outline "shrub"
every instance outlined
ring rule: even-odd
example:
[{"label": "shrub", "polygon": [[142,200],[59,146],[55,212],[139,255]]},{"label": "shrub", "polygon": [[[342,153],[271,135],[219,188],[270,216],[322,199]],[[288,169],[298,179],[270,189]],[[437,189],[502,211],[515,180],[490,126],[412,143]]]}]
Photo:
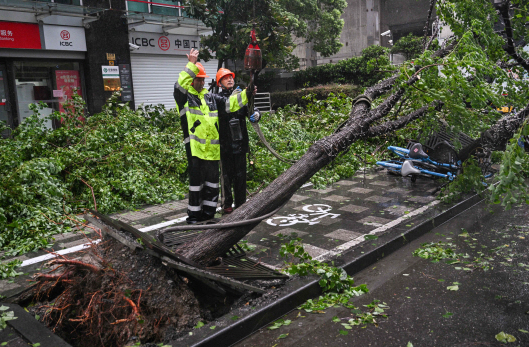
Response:
[{"label": "shrub", "polygon": [[370,46],[363,50],[361,56],[351,58],[340,61],[335,64],[325,64],[315,67],[311,67],[294,73],[294,78],[296,86],[301,87],[310,87],[332,83],[347,84],[352,84],[364,86],[372,85],[387,76],[388,71],[392,69],[388,55],[388,49],[380,46]]},{"label": "shrub", "polygon": [[[360,87],[353,85],[341,85],[331,84],[333,85],[328,85],[309,88],[304,88],[296,90],[283,92],[277,92],[271,93],[271,97],[272,107],[275,109],[289,105],[297,105],[304,108],[314,99],[317,100],[324,100],[330,97],[331,94],[336,95],[342,94],[350,98],[356,97],[361,91]],[[312,98],[305,98],[310,95]]]}]

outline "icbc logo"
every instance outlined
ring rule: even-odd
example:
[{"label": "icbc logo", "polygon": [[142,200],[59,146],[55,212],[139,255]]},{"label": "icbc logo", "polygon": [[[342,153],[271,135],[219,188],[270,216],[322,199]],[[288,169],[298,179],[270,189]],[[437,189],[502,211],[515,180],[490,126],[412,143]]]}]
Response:
[{"label": "icbc logo", "polygon": [[168,38],[164,36],[161,36],[158,41],[159,48],[163,50],[163,51],[167,51],[170,47],[170,42]]},{"label": "icbc logo", "polygon": [[70,33],[66,30],[62,30],[64,31],[61,31],[60,35],[63,40],[69,40],[70,38]]}]

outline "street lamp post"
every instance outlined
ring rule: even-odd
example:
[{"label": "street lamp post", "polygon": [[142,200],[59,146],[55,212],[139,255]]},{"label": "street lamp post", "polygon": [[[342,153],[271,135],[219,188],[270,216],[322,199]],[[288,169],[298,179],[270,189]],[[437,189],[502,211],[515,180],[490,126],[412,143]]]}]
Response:
[{"label": "street lamp post", "polygon": [[[384,31],[386,32],[381,33],[381,36],[387,36],[391,39],[388,41],[391,46],[393,45],[393,34],[391,30]],[[393,63],[393,54],[390,54],[390,62]]]}]

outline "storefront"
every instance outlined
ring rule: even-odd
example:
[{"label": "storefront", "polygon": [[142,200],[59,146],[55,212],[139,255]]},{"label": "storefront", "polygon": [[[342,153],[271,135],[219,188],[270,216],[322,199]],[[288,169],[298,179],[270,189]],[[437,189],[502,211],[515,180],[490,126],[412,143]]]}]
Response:
[{"label": "storefront", "polygon": [[[199,48],[200,36],[170,34],[166,35],[154,33],[131,31],[129,35],[129,42],[131,49],[131,63],[132,77],[134,84],[134,100],[137,107],[142,104],[149,105],[163,104],[167,108],[174,108],[176,104],[173,96],[174,86],[179,74],[184,68],[188,61],[187,56],[191,48]],[[215,78],[218,60],[211,60],[207,62],[202,62],[209,77],[206,81],[206,89],[209,85]]]},{"label": "storefront", "polygon": [[[28,106],[33,103],[43,103],[44,107],[40,112],[42,118],[56,111],[63,111],[63,105],[75,92],[83,97],[84,85],[84,79],[82,65],[85,58],[86,44],[84,27],[80,27],[0,21],[0,120],[7,122],[10,128],[14,128],[32,114]],[[58,125],[47,120],[46,127],[51,128]]]}]

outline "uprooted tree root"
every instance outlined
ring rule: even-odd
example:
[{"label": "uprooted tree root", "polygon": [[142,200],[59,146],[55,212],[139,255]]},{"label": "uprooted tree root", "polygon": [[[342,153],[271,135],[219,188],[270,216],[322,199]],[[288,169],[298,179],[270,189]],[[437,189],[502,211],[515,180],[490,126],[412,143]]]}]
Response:
[{"label": "uprooted tree root", "polygon": [[[189,281],[162,265],[159,260],[140,251],[133,251],[112,239],[98,244],[93,243],[84,256],[76,260],[60,255],[49,263],[49,272],[35,274],[36,283],[30,297],[20,299],[26,302],[31,301],[36,304],[31,308],[53,331],[75,346],[124,346],[132,341],[159,342],[176,334],[192,327],[199,321],[212,316],[212,312],[202,308],[195,294],[188,285]],[[220,303],[227,298],[216,298]]]}]

